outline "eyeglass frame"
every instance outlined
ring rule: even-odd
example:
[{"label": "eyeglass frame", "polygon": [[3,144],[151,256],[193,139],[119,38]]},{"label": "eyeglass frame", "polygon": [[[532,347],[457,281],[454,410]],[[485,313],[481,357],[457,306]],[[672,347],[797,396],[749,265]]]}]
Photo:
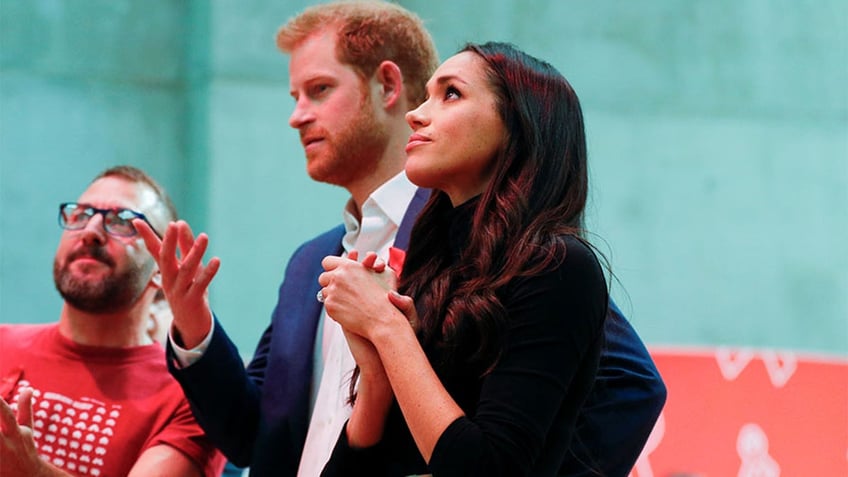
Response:
[{"label": "eyeglass frame", "polygon": [[[110,235],[118,237],[133,237],[138,235],[138,231],[132,223],[132,219],[142,219],[161,240],[162,237],[149,220],[143,213],[131,209],[118,207],[106,209],[98,208],[86,203],[70,202],[64,202],[59,204],[58,223],[62,229],[71,231],[82,230],[95,215],[100,214],[102,217],[102,223],[104,231]],[[68,226],[67,221],[63,219],[65,208],[71,205],[84,209],[89,209],[94,212],[91,214],[85,214],[88,218],[82,226],[74,228]],[[134,232],[129,235],[125,235],[113,232],[110,228],[110,222],[107,220],[108,214],[114,214],[117,218],[128,221],[132,227]],[[123,212],[130,212],[135,218],[127,220],[117,216]]]}]

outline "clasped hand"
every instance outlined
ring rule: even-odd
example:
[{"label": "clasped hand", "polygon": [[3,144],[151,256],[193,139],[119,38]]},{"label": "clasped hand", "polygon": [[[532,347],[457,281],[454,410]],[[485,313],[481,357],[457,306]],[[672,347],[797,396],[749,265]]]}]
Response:
[{"label": "clasped hand", "polygon": [[[322,262],[325,272],[319,276],[327,316],[340,324],[352,355],[360,369],[359,396],[372,405],[376,402],[383,403],[377,406],[385,411],[391,401],[392,389],[378,347],[380,330],[385,331],[390,337],[393,325],[409,327],[409,321],[415,318],[415,311],[412,299],[397,293],[397,276],[374,252],[368,252],[360,264],[357,251],[351,251],[347,257],[328,256]],[[373,444],[372,439],[377,437],[369,433],[365,439],[354,432],[355,437],[351,436],[352,429],[358,429],[355,423],[361,422],[352,416],[349,438],[363,446]],[[358,397],[357,403],[364,402]]]},{"label": "clasped hand", "polygon": [[358,251],[351,251],[347,257],[326,256],[321,263],[325,271],[319,277],[319,284],[323,287],[324,305],[329,316],[340,324],[346,332],[350,332],[372,341],[375,333],[388,326],[395,326],[401,323],[407,324],[412,317],[405,316],[410,312],[414,314],[411,298],[397,294],[397,276],[374,252],[368,252],[362,262],[358,262]]}]

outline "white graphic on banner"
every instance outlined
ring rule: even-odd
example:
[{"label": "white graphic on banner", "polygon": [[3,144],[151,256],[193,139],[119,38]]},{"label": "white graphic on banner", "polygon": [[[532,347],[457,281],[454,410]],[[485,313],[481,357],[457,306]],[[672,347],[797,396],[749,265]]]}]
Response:
[{"label": "white graphic on banner", "polygon": [[762,357],[770,379],[773,385],[778,388],[782,387],[786,384],[797,369],[797,358],[795,354],[790,352],[783,352],[779,354],[773,351],[763,351]]},{"label": "white graphic on banner", "polygon": [[[85,398],[75,400],[61,394],[33,389],[33,434],[39,447],[39,454],[45,461],[79,475],[97,477],[101,476],[108,445],[114,433],[114,428],[120,416],[121,407],[117,405],[108,405],[95,399]],[[28,381],[20,380],[12,400],[13,408],[17,407],[17,397],[22,387],[32,387]]]},{"label": "white graphic on banner", "polygon": [[762,360],[769,378],[774,387],[779,388],[786,384],[797,369],[797,357],[795,353],[789,352],[762,351],[758,353],[746,348],[735,350],[727,348],[719,348],[716,352],[716,359],[722,376],[729,381],[735,380],[746,368],[750,363],[758,357]]},{"label": "white graphic on banner", "polygon": [[741,460],[741,465],[738,473],[738,477],[779,477],[780,473],[780,468],[778,464],[768,453],[768,438],[764,431],[757,424],[749,423],[741,427],[737,440],[737,451]]},{"label": "white graphic on banner", "polygon": [[754,357],[754,351],[747,349],[733,350],[726,348],[719,348],[716,352],[716,356],[721,373],[726,380],[731,381],[736,379],[747,366]]}]

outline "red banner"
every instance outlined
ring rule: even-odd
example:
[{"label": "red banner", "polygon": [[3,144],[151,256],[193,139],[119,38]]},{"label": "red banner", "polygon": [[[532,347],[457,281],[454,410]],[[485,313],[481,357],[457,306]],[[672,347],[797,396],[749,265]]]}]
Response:
[{"label": "red banner", "polygon": [[848,359],[818,357],[783,351],[726,348],[695,350],[652,348],[651,353],[668,388],[667,403],[639,460],[630,477],[766,477],[789,476],[848,477]]}]

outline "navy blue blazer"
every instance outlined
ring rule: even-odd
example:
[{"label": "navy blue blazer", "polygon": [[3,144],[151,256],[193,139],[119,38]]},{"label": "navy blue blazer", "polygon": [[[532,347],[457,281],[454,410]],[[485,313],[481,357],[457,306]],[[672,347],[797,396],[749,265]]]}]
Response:
[{"label": "navy blue blazer", "polygon": [[[314,298],[319,288],[317,277],[323,270],[320,263],[324,256],[341,254],[344,228],[340,225],[300,246],[289,261],[269,327],[263,333],[250,364],[245,368],[236,348],[218,321],[209,348],[198,362],[184,369],[174,367],[174,353],[169,343],[167,351],[169,370],[183,388],[197,420],[212,441],[233,463],[241,467],[250,465],[250,477],[296,476],[309,422],[310,387],[312,382],[314,343],[322,305]],[[626,476],[635,462],[665,402],[666,388],[644,344],[613,302],[604,328],[606,343],[593,389],[580,415],[569,459],[563,463],[561,476],[598,475]],[[399,228],[394,247],[407,249],[411,227],[429,195],[429,190],[418,189]]]}]

